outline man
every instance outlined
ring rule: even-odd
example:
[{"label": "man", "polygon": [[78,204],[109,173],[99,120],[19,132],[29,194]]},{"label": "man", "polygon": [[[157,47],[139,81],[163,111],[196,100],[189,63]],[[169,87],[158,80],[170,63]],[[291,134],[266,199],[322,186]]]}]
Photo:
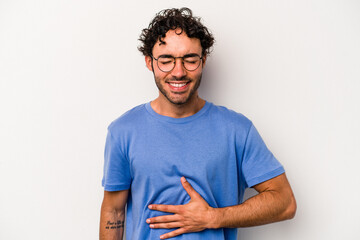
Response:
[{"label": "man", "polygon": [[[198,96],[198,89],[205,64],[214,39],[198,18],[193,17],[190,8],[164,10],[159,13],[150,24],[148,29],[144,29],[140,38],[142,45],[139,49],[145,56],[146,66],[153,73],[159,92],[159,97],[148,103],[135,107],[110,124],[106,141],[103,185],[105,190],[101,212],[100,229],[100,239],[122,239],[125,223],[125,206],[127,203],[126,230],[127,239],[216,239],[237,239],[237,228],[259,225],[292,218],[295,214],[296,204],[291,188],[286,178],[282,165],[278,162],[267,148],[251,121],[242,115],[204,100]],[[242,203],[244,190],[249,187],[254,188],[260,193]]]}]

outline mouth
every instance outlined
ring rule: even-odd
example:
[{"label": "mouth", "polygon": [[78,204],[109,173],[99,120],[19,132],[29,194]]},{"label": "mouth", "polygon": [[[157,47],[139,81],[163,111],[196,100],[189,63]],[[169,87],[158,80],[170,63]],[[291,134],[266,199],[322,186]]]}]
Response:
[{"label": "mouth", "polygon": [[187,89],[191,81],[184,82],[180,82],[176,81],[178,82],[167,82],[167,83],[171,90],[176,91],[176,92],[183,91]]}]

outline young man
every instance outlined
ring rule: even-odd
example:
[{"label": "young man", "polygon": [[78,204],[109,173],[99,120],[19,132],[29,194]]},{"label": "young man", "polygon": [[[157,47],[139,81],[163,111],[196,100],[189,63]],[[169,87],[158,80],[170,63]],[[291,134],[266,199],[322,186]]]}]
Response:
[{"label": "young man", "polygon": [[[148,103],[135,107],[110,124],[106,141],[103,185],[105,190],[101,212],[100,229],[100,239],[123,239],[125,216],[125,207],[127,203],[126,230],[127,239],[195,239],[237,239],[237,228],[259,225],[292,218],[296,210],[296,203],[282,166],[267,148],[251,121],[242,115],[226,108],[217,106],[200,98],[197,90],[200,84],[202,73],[214,39],[198,18],[193,17],[190,8],[164,10],[159,13],[150,24],[148,29],[144,29],[141,36],[142,45],[139,49],[145,56],[146,66],[153,73],[159,92],[159,97]],[[249,187],[254,188],[260,193],[242,203],[244,190]]]}]

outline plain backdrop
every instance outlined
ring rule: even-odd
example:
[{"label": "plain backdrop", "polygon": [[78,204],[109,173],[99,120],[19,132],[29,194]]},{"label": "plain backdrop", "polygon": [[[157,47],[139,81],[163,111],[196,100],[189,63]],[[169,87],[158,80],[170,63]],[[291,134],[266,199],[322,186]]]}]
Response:
[{"label": "plain backdrop", "polygon": [[284,165],[298,203],[297,215],[294,220],[239,230],[239,240],[319,240],[360,239],[359,215],[360,119],[360,2],[355,0],[285,0],[157,1],[33,0],[0,0],[0,206],[0,239],[9,240],[20,239],[83,240],[98,239],[99,212],[103,194],[101,185],[104,146],[107,126],[113,120],[132,107],[153,100],[158,94],[151,72],[145,68],[144,58],[137,49],[139,35],[158,11],[171,7],[190,7],[196,16],[200,16],[215,36],[216,42],[204,72],[200,95],[207,100],[242,113],[252,120],[272,152]]}]

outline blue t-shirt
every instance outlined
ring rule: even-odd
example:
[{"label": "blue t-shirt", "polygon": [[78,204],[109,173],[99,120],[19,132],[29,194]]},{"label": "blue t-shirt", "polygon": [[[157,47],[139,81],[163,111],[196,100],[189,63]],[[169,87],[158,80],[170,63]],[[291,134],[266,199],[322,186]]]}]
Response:
[{"label": "blue t-shirt", "polygon": [[[127,112],[110,124],[106,141],[105,152],[104,175],[102,183],[106,191],[115,191],[131,189],[127,203],[126,234],[127,240],[150,239],[159,239],[160,235],[173,230],[169,229],[151,229],[146,222],[147,218],[169,214],[148,209],[148,204],[170,204],[175,205],[186,204],[191,199],[183,188],[180,180],[181,176],[185,176],[187,180],[193,187],[207,202],[212,207],[217,208],[236,205],[242,202],[245,189],[284,173],[284,169],[268,149],[250,120],[243,115],[222,107],[206,102],[203,108],[194,115],[183,118],[173,118],[160,115],[154,111],[149,103],[138,106]],[[208,229],[201,232],[184,234],[172,239],[206,240],[235,240],[237,236],[237,229],[223,228],[225,229]]]}]

